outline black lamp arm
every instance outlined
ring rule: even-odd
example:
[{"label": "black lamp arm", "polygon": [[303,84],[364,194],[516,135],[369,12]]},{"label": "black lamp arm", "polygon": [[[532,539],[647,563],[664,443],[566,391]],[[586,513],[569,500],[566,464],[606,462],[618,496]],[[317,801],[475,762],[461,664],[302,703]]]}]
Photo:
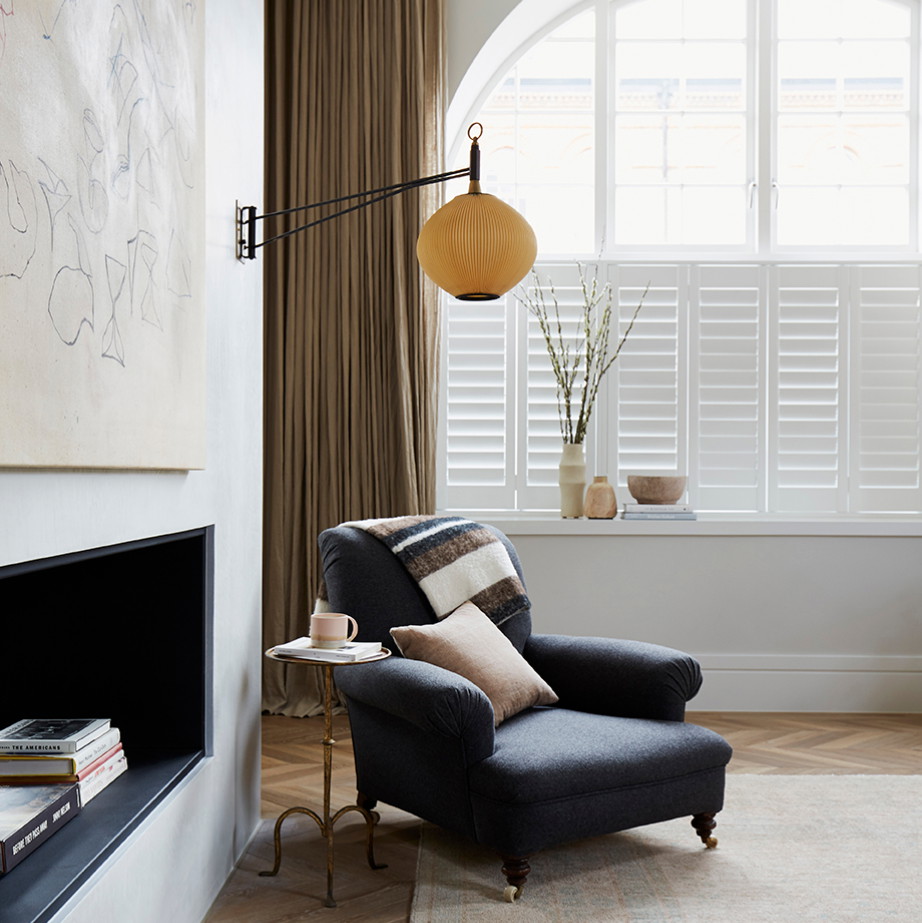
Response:
[{"label": "black lamp arm", "polygon": [[[475,121],[468,129],[468,136],[471,141],[469,167],[414,180],[338,197],[305,205],[258,215],[255,206],[236,206],[237,242],[236,249],[238,259],[254,259],[258,248],[293,235],[307,229],[399,194],[408,190],[469,175],[471,182],[470,193],[480,193],[480,151],[478,142],[484,129],[481,123]],[[256,221],[282,216],[309,209],[342,203],[360,197],[363,201],[259,242],[256,241]]]},{"label": "black lamp arm", "polygon": [[[237,256],[241,259],[255,259],[257,249],[275,241],[291,236],[302,231],[415,188],[442,182],[469,175],[473,176],[475,143],[472,147],[470,168],[447,172],[423,178],[338,197],[305,205],[258,215],[255,206],[237,207],[237,227],[238,231]],[[256,221],[282,216],[309,209],[341,203],[362,197],[363,201],[259,242],[256,241]],[[479,149],[477,155],[477,171],[479,176]]]}]

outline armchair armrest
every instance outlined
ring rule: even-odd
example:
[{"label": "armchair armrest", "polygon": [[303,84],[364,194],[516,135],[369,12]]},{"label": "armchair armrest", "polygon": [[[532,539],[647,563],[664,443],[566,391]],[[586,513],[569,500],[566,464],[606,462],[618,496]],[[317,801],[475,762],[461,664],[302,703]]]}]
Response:
[{"label": "armchair armrest", "polygon": [[648,643],[602,638],[539,634],[530,636],[523,653],[525,657],[558,694],[560,706],[593,713],[617,716],[684,721],[685,705],[698,691],[702,682],[700,667],[696,660],[683,652]]},{"label": "armchair armrest", "polygon": [[460,740],[470,762],[476,762],[492,754],[494,745],[494,712],[489,699],[475,684],[455,673],[425,662],[396,657],[378,663],[352,666],[336,671],[336,685],[347,697],[410,722],[425,732]]}]

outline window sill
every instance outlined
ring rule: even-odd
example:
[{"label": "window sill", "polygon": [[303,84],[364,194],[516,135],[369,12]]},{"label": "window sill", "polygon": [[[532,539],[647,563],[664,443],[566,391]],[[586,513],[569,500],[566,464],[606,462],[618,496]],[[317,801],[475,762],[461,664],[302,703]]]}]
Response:
[{"label": "window sill", "polygon": [[922,514],[913,513],[899,514],[836,515],[708,513],[699,513],[697,520],[656,520],[644,521],[616,519],[611,520],[563,519],[550,513],[519,513],[504,511],[446,511],[444,515],[459,515],[495,526],[509,536],[546,535],[615,536],[636,536],[679,535],[695,537],[705,536],[795,536],[922,537]]}]

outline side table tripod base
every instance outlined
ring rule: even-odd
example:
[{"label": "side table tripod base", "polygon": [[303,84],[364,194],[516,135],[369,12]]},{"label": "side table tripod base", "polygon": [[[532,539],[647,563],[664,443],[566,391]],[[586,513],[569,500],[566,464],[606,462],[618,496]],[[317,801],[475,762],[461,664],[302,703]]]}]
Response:
[{"label": "side table tripod base", "polygon": [[327,840],[328,847],[327,864],[327,893],[323,904],[328,907],[337,907],[332,891],[334,868],[333,837],[333,827],[338,820],[347,813],[353,811],[360,813],[364,817],[366,824],[366,856],[369,867],[375,870],[387,868],[386,864],[376,864],[373,849],[373,829],[380,819],[380,815],[356,804],[346,806],[338,810],[329,820],[328,824],[314,811],[308,808],[298,806],[287,809],[277,818],[274,829],[274,838],[275,856],[273,869],[260,871],[259,875],[265,877],[275,876],[279,871],[281,863],[281,828],[283,823],[290,815],[298,813],[310,816],[317,824],[321,833]]},{"label": "side table tripod base", "polygon": [[[366,856],[370,868],[377,870],[388,866],[375,862],[373,847],[374,828],[380,819],[380,814],[359,804],[346,805],[331,815],[330,810],[332,767],[332,748],[335,742],[332,736],[332,695],[334,666],[348,665],[278,656],[272,648],[265,653],[272,659],[288,663],[297,662],[323,666],[324,708],[325,728],[323,741],[324,769],[323,798],[323,816],[308,807],[297,806],[287,809],[276,820],[274,830],[275,859],[272,869],[259,872],[259,876],[274,876],[279,872],[281,861],[281,828],[284,821],[293,814],[306,814],[316,822],[322,836],[327,840],[327,891],[324,906],[337,907],[333,894],[334,854],[334,826],[339,819],[349,812],[355,811],[363,816],[366,826]],[[375,660],[385,659],[391,652],[384,648],[382,654],[370,659]],[[353,661],[357,664],[363,661]]]}]

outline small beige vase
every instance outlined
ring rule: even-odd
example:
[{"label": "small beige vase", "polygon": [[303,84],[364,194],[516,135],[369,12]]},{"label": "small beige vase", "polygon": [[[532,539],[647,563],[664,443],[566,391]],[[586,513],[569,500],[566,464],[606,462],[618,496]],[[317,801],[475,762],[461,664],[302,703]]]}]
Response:
[{"label": "small beige vase", "polygon": [[617,512],[617,504],[615,492],[613,486],[609,484],[607,476],[594,476],[593,481],[586,490],[584,505],[584,512],[586,517],[592,519],[613,519]]},{"label": "small beige vase", "polygon": [[561,518],[581,518],[583,514],[585,483],[585,461],[584,448],[583,444],[564,443],[561,460],[559,466],[559,479],[561,510]]}]

